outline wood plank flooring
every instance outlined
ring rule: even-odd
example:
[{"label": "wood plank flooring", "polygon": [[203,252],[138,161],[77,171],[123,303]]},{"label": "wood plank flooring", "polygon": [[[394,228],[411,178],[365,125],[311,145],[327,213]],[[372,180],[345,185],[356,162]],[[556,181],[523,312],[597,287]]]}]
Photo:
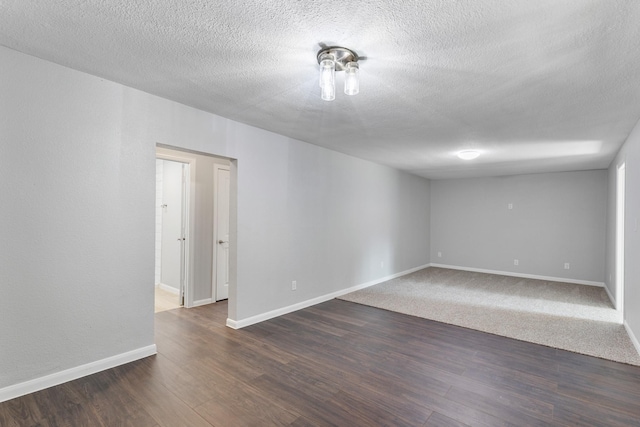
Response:
[{"label": "wood plank flooring", "polygon": [[0,404],[0,426],[167,426],[219,426],[492,426],[640,426],[640,368],[541,346],[339,300],[334,300],[237,331],[224,327],[227,310],[226,302],[196,308],[167,311],[155,314],[158,355]]}]

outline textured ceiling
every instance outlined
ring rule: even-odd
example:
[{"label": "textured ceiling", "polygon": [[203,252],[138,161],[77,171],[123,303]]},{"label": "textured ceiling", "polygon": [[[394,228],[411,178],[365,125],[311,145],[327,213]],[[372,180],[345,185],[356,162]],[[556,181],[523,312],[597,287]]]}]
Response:
[{"label": "textured ceiling", "polygon": [[[0,0],[0,44],[8,47],[264,129],[431,178],[462,177],[605,168],[640,117],[640,0],[478,0],[324,1],[298,0],[151,0],[147,1],[117,0]],[[338,91],[334,103],[320,100],[316,56],[321,44],[346,46],[367,59],[361,62],[361,92],[351,98]],[[471,147],[483,153],[475,161],[460,161],[454,153]]]}]

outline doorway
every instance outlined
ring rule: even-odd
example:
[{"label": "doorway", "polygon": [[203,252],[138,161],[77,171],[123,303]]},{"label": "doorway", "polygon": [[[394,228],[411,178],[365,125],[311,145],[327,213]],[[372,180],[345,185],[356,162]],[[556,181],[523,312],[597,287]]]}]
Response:
[{"label": "doorway", "polygon": [[155,261],[155,312],[168,310],[185,306],[189,289],[188,282],[189,278],[190,252],[188,243],[189,239],[191,202],[190,193],[190,182],[192,163],[189,159],[182,159],[158,154],[156,161],[156,220]]},{"label": "doorway", "polygon": [[619,319],[621,323],[624,321],[624,316],[625,258],[625,191],[626,172],[625,163],[623,163],[617,167],[616,182],[616,218],[615,251],[616,297],[616,309],[619,314]]},{"label": "doorway", "polygon": [[[158,144],[156,148],[156,158],[187,165],[183,193],[185,199],[183,217],[186,221],[184,233],[178,236],[161,239],[156,234],[156,243],[164,240],[166,244],[181,243],[184,252],[182,273],[183,281],[183,297],[179,301],[183,307],[190,308],[213,303],[228,298],[230,283],[233,283],[233,272],[228,268],[229,259],[233,260],[233,233],[229,223],[233,219],[230,214],[231,182],[232,162],[228,159],[208,154],[191,151],[185,151]],[[166,250],[162,249],[159,254],[156,248],[156,283],[168,284],[164,280],[159,281],[158,277],[166,277],[166,273],[157,266],[166,263]],[[161,208],[159,213],[166,216],[171,206],[164,195],[157,197],[156,205]],[[156,228],[161,220],[156,217]],[[218,282],[222,286],[217,289]]]}]

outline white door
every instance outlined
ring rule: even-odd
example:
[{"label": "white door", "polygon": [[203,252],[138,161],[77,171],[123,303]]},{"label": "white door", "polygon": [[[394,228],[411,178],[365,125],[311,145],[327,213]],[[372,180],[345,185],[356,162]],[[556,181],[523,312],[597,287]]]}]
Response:
[{"label": "white door", "polygon": [[214,168],[215,174],[214,211],[215,218],[214,231],[216,251],[215,260],[215,300],[218,301],[228,298],[229,272],[229,210],[230,202],[229,198],[230,190],[230,172],[229,167],[215,164]]},{"label": "white door", "polygon": [[165,290],[176,294],[180,305],[184,305],[185,279],[186,270],[185,265],[185,247],[187,210],[186,197],[186,179],[189,165],[175,161],[163,160],[163,183],[161,263],[161,287]]}]

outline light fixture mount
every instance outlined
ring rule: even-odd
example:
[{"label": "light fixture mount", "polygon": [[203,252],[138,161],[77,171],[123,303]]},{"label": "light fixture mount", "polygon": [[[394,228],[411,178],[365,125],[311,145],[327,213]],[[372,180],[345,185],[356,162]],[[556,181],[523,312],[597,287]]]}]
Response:
[{"label": "light fixture mount", "polygon": [[317,58],[318,64],[320,64],[323,58],[331,55],[335,63],[335,71],[345,71],[346,65],[350,62],[358,62],[359,58],[357,54],[353,51],[349,49],[342,47],[336,46],[332,46],[321,49],[318,53]]}]

